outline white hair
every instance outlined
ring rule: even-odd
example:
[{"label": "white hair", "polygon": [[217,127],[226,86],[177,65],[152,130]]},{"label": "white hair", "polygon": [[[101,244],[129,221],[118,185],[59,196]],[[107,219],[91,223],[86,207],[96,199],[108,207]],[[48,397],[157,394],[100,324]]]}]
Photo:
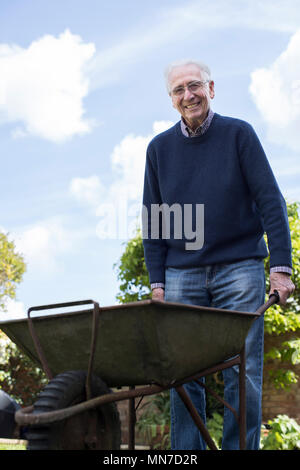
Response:
[{"label": "white hair", "polygon": [[204,75],[204,79],[211,80],[211,72],[208,66],[204,63],[200,61],[196,60],[189,59],[185,59],[179,61],[173,62],[168,65],[165,70],[165,74],[166,86],[169,94],[170,93],[169,78],[170,74],[176,67],[180,67],[188,65],[196,65],[201,71]]}]

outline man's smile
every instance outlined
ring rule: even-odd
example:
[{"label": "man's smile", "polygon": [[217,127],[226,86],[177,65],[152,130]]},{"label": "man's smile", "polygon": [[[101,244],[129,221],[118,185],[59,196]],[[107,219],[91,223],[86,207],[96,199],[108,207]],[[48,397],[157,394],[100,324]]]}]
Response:
[{"label": "man's smile", "polygon": [[188,105],[185,106],[186,109],[190,109],[194,108],[200,104],[201,103],[199,100],[199,102]]}]

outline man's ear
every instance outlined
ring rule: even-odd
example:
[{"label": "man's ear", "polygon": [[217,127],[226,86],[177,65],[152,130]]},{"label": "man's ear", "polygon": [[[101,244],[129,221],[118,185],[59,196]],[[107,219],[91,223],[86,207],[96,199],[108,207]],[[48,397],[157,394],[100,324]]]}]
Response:
[{"label": "man's ear", "polygon": [[211,99],[213,99],[215,95],[214,85],[214,81],[210,81],[209,84],[209,94]]},{"label": "man's ear", "polygon": [[169,95],[171,99],[173,108],[177,110],[177,108],[172,97],[171,93],[169,93]]}]

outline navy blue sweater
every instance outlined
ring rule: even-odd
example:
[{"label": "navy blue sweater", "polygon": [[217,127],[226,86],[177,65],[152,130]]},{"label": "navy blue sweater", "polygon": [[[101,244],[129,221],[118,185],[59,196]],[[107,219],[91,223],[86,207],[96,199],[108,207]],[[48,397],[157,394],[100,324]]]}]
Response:
[{"label": "navy blue sweater", "polygon": [[[270,256],[270,266],[292,266],[291,255],[291,242],[285,201],[280,191],[261,144],[251,125],[244,121],[215,114],[213,120],[208,130],[204,135],[191,138],[185,137],[182,133],[179,122],[171,128],[153,138],[147,149],[143,203],[148,218],[143,217],[143,240],[146,265],[149,273],[150,282],[165,282],[165,267],[192,267],[231,262],[251,258],[266,258],[268,252],[263,236],[266,231]],[[158,239],[151,238],[151,205],[164,203],[170,207],[174,204],[179,204],[184,215],[184,204],[193,204],[193,230],[197,229],[196,204],[204,204],[204,242],[200,249],[186,249],[186,242],[192,240],[184,236],[184,230],[181,239],[174,238],[174,217],[170,217],[171,223],[170,237],[160,234]]]}]

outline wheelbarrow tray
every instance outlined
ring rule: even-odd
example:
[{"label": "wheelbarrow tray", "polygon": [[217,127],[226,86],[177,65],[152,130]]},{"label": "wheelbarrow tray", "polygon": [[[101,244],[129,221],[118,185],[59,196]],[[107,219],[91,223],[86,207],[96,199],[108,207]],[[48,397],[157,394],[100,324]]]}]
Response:
[{"label": "wheelbarrow tray", "polygon": [[[125,304],[105,307],[101,307],[97,330],[97,339],[94,359],[93,372],[104,380],[109,387],[144,385],[154,383],[164,386],[183,379],[224,361],[240,353],[243,347],[248,331],[258,314],[190,305],[178,303],[147,300]],[[33,317],[33,324],[52,374],[56,375],[67,370],[87,370],[89,362],[92,332],[93,308],[80,311]],[[41,366],[28,326],[27,319],[0,322],[0,328],[17,346],[36,363]]]}]

